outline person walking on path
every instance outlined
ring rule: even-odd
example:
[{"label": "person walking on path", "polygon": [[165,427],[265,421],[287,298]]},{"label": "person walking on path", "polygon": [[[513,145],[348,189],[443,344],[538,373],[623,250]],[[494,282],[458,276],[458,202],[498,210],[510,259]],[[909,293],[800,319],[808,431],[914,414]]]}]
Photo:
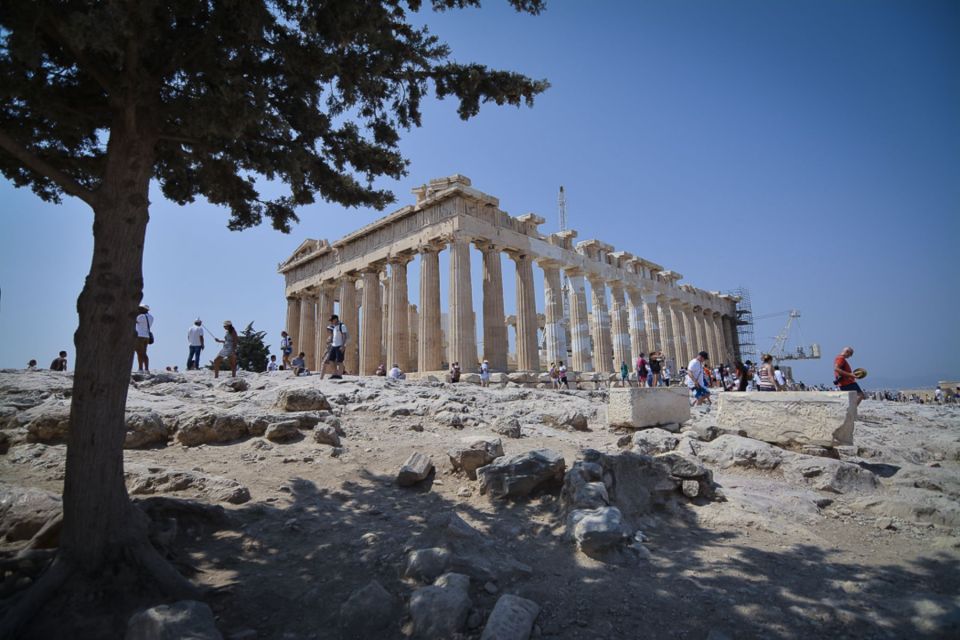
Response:
[{"label": "person walking on path", "polygon": [[737,379],[737,391],[741,392],[745,392],[750,378],[749,371],[749,367],[740,360],[735,360],[735,375]]},{"label": "person walking on path", "polygon": [[647,377],[648,373],[647,362],[645,358],[645,354],[641,352],[638,357],[636,363],[637,378],[639,387],[645,387],[647,383]]},{"label": "person walking on path", "polygon": [[50,366],[50,370],[55,371],[63,372],[67,371],[67,351],[60,351],[58,357],[52,361]]},{"label": "person walking on path", "polygon": [[569,384],[567,374],[567,369],[561,360],[558,367],[558,379],[560,384],[569,391]]},{"label": "person walking on path", "polygon": [[758,371],[758,378],[759,376],[758,387],[758,391],[770,392],[779,390],[772,362],[772,355],[768,354],[764,354],[761,359],[762,363]]},{"label": "person walking on path", "polygon": [[324,378],[326,370],[326,365],[329,361],[333,363],[334,369],[331,379],[342,379],[342,375],[345,351],[345,346],[348,339],[348,332],[346,326],[341,322],[336,314],[332,314],[329,319],[330,324],[325,328],[330,335],[327,352],[324,359],[319,368],[320,372],[320,380]]},{"label": "person walking on path", "polygon": [[293,347],[292,339],[286,331],[281,331],[281,346],[282,362],[284,369],[290,369],[292,365],[291,358]]},{"label": "person walking on path", "polygon": [[189,349],[187,364],[187,370],[198,370],[200,367],[200,356],[204,346],[204,331],[201,319],[197,318],[189,329],[187,334]]},{"label": "person walking on path", "polygon": [[622,361],[621,364],[620,369],[621,387],[627,387],[631,386],[629,379],[629,369],[627,363]]},{"label": "person walking on path", "polygon": [[226,359],[229,363],[232,374],[232,377],[236,377],[237,365],[237,350],[239,341],[239,337],[235,328],[230,320],[225,320],[223,326],[225,333],[224,339],[215,338],[216,341],[224,345],[214,361],[214,377],[218,378],[221,363]]},{"label": "person walking on path", "polygon": [[697,407],[705,402],[710,403],[710,393],[706,386],[704,375],[704,363],[709,357],[707,351],[701,351],[688,365],[685,381],[687,386],[694,394],[694,403]]},{"label": "person walking on path", "polygon": [[151,308],[147,305],[140,305],[139,309],[139,313],[136,318],[136,342],[135,349],[138,365],[138,371],[143,372],[149,372],[149,358],[147,354],[148,345],[153,343],[152,334],[152,326],[154,318],[149,312]]},{"label": "person walking on path", "polygon": [[778,390],[782,391],[786,390],[786,380],[784,375],[782,371],[777,364],[774,368],[774,374],[775,380],[778,386]]},{"label": "person walking on path", "polygon": [[857,404],[859,405],[866,396],[860,387],[852,371],[848,360],[854,353],[854,349],[849,346],[845,346],[841,351],[839,355],[835,358],[834,365],[835,383],[841,391],[856,391],[858,399]]}]

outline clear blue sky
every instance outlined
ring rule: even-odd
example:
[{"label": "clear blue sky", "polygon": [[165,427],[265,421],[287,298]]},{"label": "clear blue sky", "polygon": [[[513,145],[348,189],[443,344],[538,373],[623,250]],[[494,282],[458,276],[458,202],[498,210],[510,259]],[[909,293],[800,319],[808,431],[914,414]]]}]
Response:
[{"label": "clear blue sky", "polygon": [[[488,106],[470,122],[459,121],[452,101],[426,104],[423,128],[407,133],[401,147],[411,163],[407,178],[382,183],[397,194],[397,207],[411,203],[410,189],[432,178],[462,172],[513,216],[533,211],[549,219],[543,231],[555,231],[557,187],[566,186],[569,224],[584,239],[596,237],[682,273],[685,281],[707,290],[749,287],[756,314],[800,308],[803,342],[820,342],[827,357],[849,342],[857,349],[853,364],[869,368],[874,385],[932,383],[940,378],[960,379],[956,261],[950,257],[960,237],[960,7],[955,0],[886,0],[581,2],[552,0],[541,17],[515,14],[504,2],[489,0],[484,9],[420,15],[451,46],[456,59],[516,70],[553,83],[532,109]],[[227,211],[201,203],[180,209],[153,192],[145,260],[145,298],[156,317],[152,366],[184,365],[187,327],[198,313],[214,329],[226,318],[269,331],[274,353],[284,318],[283,283],[275,268],[305,237],[337,238],[383,214],[320,203],[301,211],[301,224],[287,237],[266,227],[239,233],[226,230]],[[32,357],[45,367],[61,348],[74,354],[75,301],[90,263],[92,213],[70,197],[57,207],[0,181],[3,211],[0,238],[0,367],[21,367]],[[801,380],[828,382],[831,364],[828,359],[796,366]],[[757,323],[759,346],[768,346],[787,317]],[[512,263],[504,261],[507,311],[513,310]],[[417,263],[410,274],[414,302]]]}]

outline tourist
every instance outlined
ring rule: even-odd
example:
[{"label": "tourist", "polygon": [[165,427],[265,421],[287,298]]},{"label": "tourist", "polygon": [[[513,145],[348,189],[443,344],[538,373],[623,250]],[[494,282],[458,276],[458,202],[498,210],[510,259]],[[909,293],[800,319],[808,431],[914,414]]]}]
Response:
[{"label": "tourist", "polygon": [[685,380],[687,386],[694,394],[694,404],[698,406],[705,402],[710,403],[710,393],[706,386],[704,375],[704,368],[703,363],[708,360],[708,352],[702,351],[687,365],[687,374]]},{"label": "tourist", "polygon": [[480,377],[481,387],[489,387],[490,379],[490,372],[489,363],[487,360],[483,360],[481,364],[480,371]]},{"label": "tourist", "polygon": [[[399,367],[395,362],[387,375],[387,377],[393,380],[400,380],[405,379],[405,375]],[[335,376],[331,376],[332,379]]]},{"label": "tourist", "polygon": [[638,386],[643,387],[647,386],[647,381],[648,371],[647,362],[645,358],[645,355],[642,351],[636,361],[636,367],[638,383]]},{"label": "tourist", "polygon": [[28,364],[26,368],[27,371],[36,371],[37,369],[37,362],[35,359],[31,359],[28,363]]},{"label": "tourist", "polygon": [[774,369],[774,377],[778,387],[778,390],[786,390],[786,380],[784,375],[779,366],[775,364]]},{"label": "tourist", "polygon": [[224,359],[228,360],[232,374],[232,377],[236,377],[237,367],[237,353],[239,338],[235,328],[230,320],[225,320],[223,326],[225,333],[224,339],[214,338],[219,343],[223,343],[223,347],[215,359],[213,365],[215,378],[219,377],[220,366]]},{"label": "tourist", "polygon": [[660,386],[661,382],[661,376],[663,359],[663,355],[661,351],[650,352],[649,365],[650,373],[648,379],[649,386],[653,387]]},{"label": "tourist", "polygon": [[560,384],[564,387],[569,390],[569,385],[567,375],[567,369],[561,360],[558,367],[558,379]]},{"label": "tourist", "polygon": [[934,397],[937,404],[942,404],[943,402],[943,394],[942,389],[938,387],[938,388],[935,389],[934,393]]},{"label": "tourist", "polygon": [[280,344],[282,359],[282,364],[285,369],[289,369],[292,365],[291,358],[293,347],[292,339],[286,331],[281,331],[281,346]]},{"label": "tourist", "polygon": [[204,331],[201,320],[199,316],[188,330],[188,339],[189,351],[187,363],[187,370],[198,370],[200,367],[200,356],[204,346]]},{"label": "tourist", "polygon": [[329,362],[333,363],[334,370],[331,379],[342,379],[343,366],[345,351],[345,346],[349,336],[346,326],[340,321],[338,315],[334,314],[329,317],[330,324],[325,328],[329,334],[328,343],[329,344],[327,352],[319,368],[321,380],[325,374],[326,364]]},{"label": "tourist", "polygon": [[267,365],[267,372],[276,372],[278,369],[278,365],[276,355],[271,355]]},{"label": "tourist", "polygon": [[624,360],[621,363],[620,369],[621,387],[631,386],[629,382],[629,370],[628,366]]},{"label": "tourist", "polygon": [[762,392],[768,392],[777,391],[779,387],[775,374],[772,362],[773,360],[772,355],[768,354],[763,354],[761,358],[762,363],[758,371],[758,390]]},{"label": "tourist", "polygon": [[450,365],[449,376],[449,381],[452,383],[458,383],[460,379],[461,373],[459,362],[454,362]]},{"label": "tourist", "polygon": [[670,386],[672,373],[672,368],[668,362],[664,367],[662,375],[662,378],[665,386]]},{"label": "tourist", "polygon": [[58,357],[54,359],[51,363],[50,370],[54,371],[65,372],[67,371],[67,351],[60,351]]},{"label": "tourist", "polygon": [[852,372],[848,359],[853,355],[854,351],[853,347],[848,346],[843,348],[839,355],[835,358],[834,367],[835,378],[834,382],[841,391],[857,391],[857,406],[861,403],[865,396]]},{"label": "tourist", "polygon": [[305,358],[305,352],[299,352],[298,356],[291,361],[291,367],[295,376],[309,375],[309,372],[306,367]]},{"label": "tourist", "polygon": [[375,372],[375,376],[385,377],[387,373],[387,370],[384,363],[383,365],[382,362],[377,368]]},{"label": "tourist", "polygon": [[147,349],[148,345],[153,343],[152,329],[153,317],[149,312],[150,308],[148,305],[140,305],[138,314],[135,321],[136,337],[135,351],[138,364],[138,371],[143,372],[149,372],[149,359],[147,353]]}]

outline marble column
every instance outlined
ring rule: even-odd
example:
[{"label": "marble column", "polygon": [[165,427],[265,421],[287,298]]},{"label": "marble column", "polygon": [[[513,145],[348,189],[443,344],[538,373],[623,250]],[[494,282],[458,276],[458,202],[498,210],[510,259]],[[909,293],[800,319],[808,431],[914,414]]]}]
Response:
[{"label": "marble column", "polygon": [[448,357],[450,362],[459,362],[462,372],[473,372],[476,368],[477,360],[476,337],[472,304],[472,294],[470,248],[468,240],[454,235],[450,240],[449,323],[448,348]]},{"label": "marble column", "polygon": [[642,297],[644,313],[644,320],[646,329],[647,349],[648,354],[662,348],[662,343],[658,324],[659,320],[657,306],[658,293],[654,292],[645,292]]},{"label": "marble column", "polygon": [[736,334],[734,321],[732,317],[728,315],[722,315],[722,326],[727,352],[732,364],[734,360],[741,359],[735,338]]},{"label": "marble column", "polygon": [[594,370],[592,358],[585,286],[585,280],[583,274],[577,270],[566,270],[569,283],[569,295],[571,346],[571,365],[568,369],[581,372],[589,372]]},{"label": "marble column", "polygon": [[348,339],[345,347],[344,360],[344,370],[355,375],[359,369],[359,319],[356,283],[357,277],[352,274],[346,274],[340,281],[339,306],[339,316],[341,321],[345,326],[348,332]]},{"label": "marble column", "polygon": [[623,284],[613,280],[610,284],[611,294],[611,305],[610,309],[611,323],[611,334],[614,366],[618,369],[621,363],[626,363],[629,369],[633,369],[632,359],[631,340],[629,330],[627,306],[625,300]]},{"label": "marble column", "polygon": [[682,315],[683,311],[675,301],[670,302],[671,318],[671,326],[675,348],[676,366],[677,370],[687,365],[692,358],[688,352],[688,347],[686,339],[684,335]]},{"label": "marble column", "polygon": [[701,349],[697,346],[696,327],[694,319],[692,304],[684,304],[682,308],[684,337],[686,341],[686,351],[689,357],[687,358],[688,362],[694,358]]},{"label": "marble column", "polygon": [[[633,288],[628,288],[626,292],[628,299],[628,309],[630,340],[632,354],[635,361],[641,353],[647,354],[647,339],[641,290]],[[635,362],[631,363],[631,371],[635,368]]]},{"label": "marble column", "polygon": [[389,273],[385,267],[379,275],[381,290],[380,300],[381,302],[381,349],[380,362],[386,365],[389,371],[391,363],[387,362],[387,344],[389,333],[390,282]]},{"label": "marble column", "polygon": [[419,315],[417,305],[410,304],[408,310],[408,324],[410,339],[409,341],[408,360],[409,371],[419,371],[418,362],[419,324]]},{"label": "marble column", "polygon": [[717,364],[727,363],[727,355],[725,345],[722,334],[721,321],[721,314],[718,312],[714,312],[711,317],[710,321],[713,338],[713,342],[717,351],[716,360]]},{"label": "marble column", "polygon": [[391,367],[395,364],[404,372],[409,370],[409,305],[407,281],[407,265],[412,258],[405,255],[395,255],[390,258],[388,263],[390,267],[390,281],[389,288],[390,298],[388,322],[386,366]]},{"label": "marble column", "polygon": [[294,352],[291,359],[297,355],[300,346],[299,343],[300,319],[301,313],[301,299],[297,296],[292,296],[286,299],[288,303],[285,329],[294,345]]},{"label": "marble column", "polygon": [[612,347],[610,331],[610,319],[606,297],[606,285],[601,279],[590,279],[593,322],[592,333],[594,348],[594,361],[597,372],[608,373],[613,370],[612,355]]},{"label": "marble column", "polygon": [[300,351],[305,354],[305,365],[311,371],[315,370],[317,362],[315,358],[316,336],[316,298],[311,294],[305,294],[301,300],[300,329],[296,347],[294,351],[295,357]]},{"label": "marble column", "polygon": [[558,265],[550,261],[541,261],[540,265],[544,274],[545,298],[545,326],[546,358],[548,362],[556,363],[567,360],[567,351],[566,330],[563,325],[563,302],[562,281]]},{"label": "marble column", "polygon": [[693,308],[693,322],[696,339],[696,344],[695,348],[697,353],[708,350],[708,346],[706,338],[704,323],[704,308],[698,305]]},{"label": "marble column", "polygon": [[318,370],[327,350],[327,341],[330,336],[326,329],[329,325],[329,318],[334,312],[335,299],[337,292],[332,282],[325,282],[321,284],[318,296],[316,322],[316,334],[315,338],[316,342],[315,351]]},{"label": "marble column", "polygon": [[673,360],[674,364],[674,373],[676,370],[676,363],[678,360],[676,353],[676,341],[673,333],[672,320],[668,300],[665,296],[658,297],[658,325],[660,329],[661,343],[661,347],[667,360]]},{"label": "marble column", "polygon": [[439,262],[438,257],[439,247],[434,244],[420,248],[420,298],[418,361],[418,370],[422,372],[439,371],[442,367],[442,337]]},{"label": "marble column", "polygon": [[362,324],[359,375],[373,375],[381,362],[382,327],[379,270],[378,266],[371,265],[361,271],[363,284],[362,299]]},{"label": "marble column", "polygon": [[488,360],[491,371],[503,372],[507,370],[508,339],[506,326],[503,321],[505,313],[503,291],[503,282],[500,247],[485,241],[475,243],[482,254],[483,288],[483,358]]},{"label": "marble column", "polygon": [[508,252],[510,258],[514,261],[516,269],[517,349],[517,370],[539,372],[540,368],[537,335],[538,327],[532,261],[530,255],[514,252]]}]

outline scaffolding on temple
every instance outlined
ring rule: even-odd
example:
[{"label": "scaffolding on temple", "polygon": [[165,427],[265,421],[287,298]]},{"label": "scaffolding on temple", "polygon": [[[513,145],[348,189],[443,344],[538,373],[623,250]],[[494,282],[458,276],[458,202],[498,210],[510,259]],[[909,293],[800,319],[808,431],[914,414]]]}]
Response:
[{"label": "scaffolding on temple", "polygon": [[756,346],[754,334],[754,320],[751,299],[749,290],[743,287],[725,292],[729,295],[739,298],[736,308],[736,327],[739,352],[739,356],[742,361],[750,360],[756,363],[757,359]]}]

